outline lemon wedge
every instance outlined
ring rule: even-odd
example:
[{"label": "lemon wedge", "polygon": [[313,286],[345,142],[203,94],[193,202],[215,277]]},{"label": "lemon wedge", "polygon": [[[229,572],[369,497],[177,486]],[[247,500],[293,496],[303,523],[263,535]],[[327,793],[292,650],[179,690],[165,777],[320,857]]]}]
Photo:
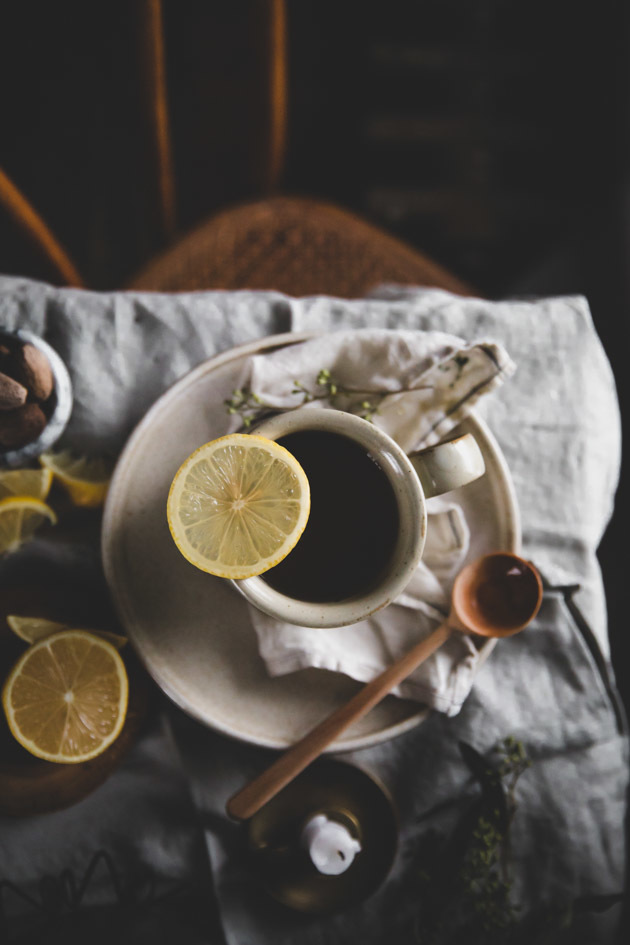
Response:
[{"label": "lemon wedge", "polygon": [[104,752],[119,735],[125,721],[128,699],[128,679],[124,664],[116,649],[108,642],[82,630],[65,630],[29,647],[12,669],[3,688],[2,703],[10,730],[18,742],[33,755],[52,762],[77,763],[92,759]]},{"label": "lemon wedge", "polygon": [[0,471],[0,499],[10,496],[28,496],[37,498],[44,501],[48,495],[52,482],[52,472],[46,468],[39,469],[20,469],[5,471]]},{"label": "lemon wedge", "polygon": [[47,504],[40,500],[29,496],[10,496],[0,500],[0,554],[15,551],[32,538],[36,530],[46,521],[56,525],[57,518],[54,511]]},{"label": "lemon wedge", "polygon": [[310,491],[307,477],[299,463],[286,449],[275,442],[252,434],[232,434],[204,444],[187,458],[174,477],[167,501],[167,516],[172,536],[178,548],[187,560],[202,570],[224,578],[241,579],[260,574],[277,564],[287,556],[299,539],[306,525],[310,510]]},{"label": "lemon wedge", "polygon": [[[9,627],[19,638],[28,643],[32,644],[61,631],[69,629],[75,629],[64,623],[57,622],[42,618],[16,615],[7,615],[6,620]],[[101,630],[85,630],[87,632],[107,640],[119,650],[127,643],[127,638],[121,635]]]},{"label": "lemon wedge", "polygon": [[75,505],[86,507],[96,507],[102,505],[105,499],[110,479],[110,472],[109,464],[101,457],[88,458],[84,456],[76,457],[69,449],[56,453],[43,454],[38,458],[44,468],[50,470],[52,474],[66,490]]}]

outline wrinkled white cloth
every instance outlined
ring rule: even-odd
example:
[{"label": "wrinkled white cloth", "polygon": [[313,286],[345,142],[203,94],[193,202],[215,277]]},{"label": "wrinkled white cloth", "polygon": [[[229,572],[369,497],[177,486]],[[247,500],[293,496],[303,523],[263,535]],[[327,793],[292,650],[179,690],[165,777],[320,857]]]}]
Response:
[{"label": "wrinkled white cloth", "polygon": [[[445,332],[374,329],[335,332],[268,354],[253,356],[245,365],[240,387],[253,393],[262,405],[284,411],[303,405],[306,396],[312,398],[306,404],[361,413],[367,403],[376,410],[372,420],[408,452],[439,443],[469,412],[475,403],[514,373],[515,365],[502,345],[487,341],[471,344]],[[304,628],[276,620],[251,606],[250,612],[262,660],[273,677],[311,667],[341,672],[359,681],[369,681],[433,630],[447,615],[452,584],[469,548],[469,531],[461,506],[447,496],[427,501],[428,525],[424,556],[405,591],[393,604],[352,626],[327,629]],[[471,638],[457,633],[392,693],[422,702],[450,716],[458,712],[471,687],[484,655]],[[330,373],[329,387],[317,382],[322,369]],[[235,415],[230,429],[236,429],[240,422]],[[330,397],[330,380],[336,385],[334,395]]]}]

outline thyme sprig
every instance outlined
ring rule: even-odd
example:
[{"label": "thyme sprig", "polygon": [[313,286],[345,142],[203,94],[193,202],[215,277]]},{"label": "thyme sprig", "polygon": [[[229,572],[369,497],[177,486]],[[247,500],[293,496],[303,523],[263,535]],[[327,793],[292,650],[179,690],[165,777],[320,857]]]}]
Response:
[{"label": "thyme sprig", "polygon": [[460,751],[482,787],[482,799],[473,822],[469,844],[459,869],[459,880],[463,888],[462,903],[465,912],[469,912],[478,923],[482,932],[488,934],[514,925],[519,910],[512,900],[513,879],[511,873],[510,828],[517,810],[516,790],[519,779],[531,765],[522,742],[510,735],[496,743],[490,753],[490,758],[486,760],[468,745],[460,744]]},{"label": "thyme sprig", "polygon": [[486,757],[467,743],[458,743],[462,757],[481,790],[459,819],[448,838],[434,828],[425,834],[416,855],[414,889],[420,905],[413,921],[417,945],[532,945],[555,945],[559,941],[567,942],[566,933],[582,915],[605,912],[623,901],[623,893],[583,895],[575,899],[539,903],[526,912],[514,899],[514,882],[512,874],[511,825],[518,813],[517,788],[519,780],[531,765],[523,744],[512,735],[498,742]]},{"label": "thyme sprig", "polygon": [[496,744],[487,758],[465,743],[459,745],[462,757],[480,786],[481,794],[457,825],[447,845],[439,844],[445,851],[442,856],[419,865],[418,877],[422,890],[421,900],[424,904],[419,916],[416,931],[420,943],[458,942],[465,929],[476,942],[495,941],[498,934],[514,927],[518,916],[518,907],[512,900],[513,880],[511,875],[509,837],[511,824],[517,809],[516,792],[518,781],[530,765],[523,744],[511,735]]}]

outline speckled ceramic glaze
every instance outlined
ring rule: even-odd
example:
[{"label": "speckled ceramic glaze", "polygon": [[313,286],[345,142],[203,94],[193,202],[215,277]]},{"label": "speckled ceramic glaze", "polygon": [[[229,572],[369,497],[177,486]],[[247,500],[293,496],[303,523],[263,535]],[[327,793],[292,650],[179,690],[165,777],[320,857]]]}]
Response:
[{"label": "speckled ceramic glaze", "polygon": [[273,588],[261,576],[232,582],[249,602],[276,619],[298,626],[325,628],[343,626],[357,622],[388,605],[404,590],[422,557],[427,527],[426,498],[445,493],[477,479],[484,471],[484,460],[471,433],[460,436],[455,440],[409,456],[382,430],[362,418],[340,411],[310,407],[280,414],[256,426],[255,434],[274,440],[299,431],[323,431],[345,436],[362,446],[378,464],[387,477],[395,495],[399,516],[398,537],[389,567],[378,584],[364,594],[341,601],[314,603],[289,597]]}]

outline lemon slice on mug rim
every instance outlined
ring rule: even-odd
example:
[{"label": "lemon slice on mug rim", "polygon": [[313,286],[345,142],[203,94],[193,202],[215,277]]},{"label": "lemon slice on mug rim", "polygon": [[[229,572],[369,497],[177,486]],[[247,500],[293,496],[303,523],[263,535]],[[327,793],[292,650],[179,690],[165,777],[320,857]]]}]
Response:
[{"label": "lemon slice on mug rim", "polygon": [[204,444],[186,459],[174,477],[167,500],[167,517],[172,536],[179,550],[187,560],[202,570],[224,578],[245,579],[262,573],[282,561],[297,543],[306,525],[310,510],[310,490],[308,480],[301,466],[289,451],[274,441],[252,434],[231,434]]}]

